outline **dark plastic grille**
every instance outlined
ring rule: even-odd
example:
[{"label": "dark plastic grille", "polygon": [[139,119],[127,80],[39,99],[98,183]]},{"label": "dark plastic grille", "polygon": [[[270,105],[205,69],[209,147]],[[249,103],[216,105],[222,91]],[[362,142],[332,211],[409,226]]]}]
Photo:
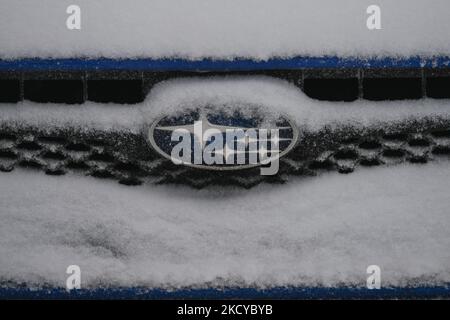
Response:
[{"label": "dark plastic grille", "polygon": [[92,101],[106,103],[110,102],[122,104],[130,104],[142,102],[144,100],[143,89],[143,84],[141,80],[87,80],[88,95],[88,99]]},{"label": "dark plastic grille", "polygon": [[79,104],[84,102],[83,80],[24,80],[24,99],[32,101],[46,103],[56,103]]},{"label": "dark plastic grille", "polygon": [[258,168],[238,171],[222,172],[203,170],[174,165],[171,161],[161,157],[152,150],[141,135],[126,133],[111,133],[95,132],[87,133],[65,132],[43,133],[36,129],[28,128],[21,130],[3,128],[0,132],[0,171],[9,172],[18,167],[42,170],[51,175],[63,175],[70,172],[77,172],[104,179],[113,179],[127,185],[138,185],[144,182],[186,184],[199,189],[211,185],[234,185],[249,188],[262,182],[273,183],[284,183],[293,175],[315,175],[322,171],[335,170],[344,174],[352,173],[358,166],[367,167],[396,164],[406,162],[420,164],[439,159],[450,159],[450,123],[443,128],[442,123],[433,124],[427,123],[416,123],[410,126],[400,126],[400,132],[387,127],[385,131],[353,131],[349,129],[333,132],[325,131],[312,134],[304,133],[296,148],[280,160],[280,170],[276,176],[261,176]]},{"label": "dark plastic grille", "polygon": [[333,69],[295,70],[282,70],[203,72],[188,72],[176,71],[154,72],[139,72],[131,70],[115,71],[76,72],[66,71],[24,72],[20,73],[10,72],[0,72],[0,102],[17,102],[23,99],[39,102],[82,103],[87,100],[103,103],[134,104],[142,102],[147,94],[155,84],[170,79],[192,77],[233,76],[268,76],[283,79],[297,86],[313,99],[332,101],[353,101],[359,98],[378,101],[383,100],[418,99],[427,96],[433,98],[450,98],[450,68],[446,69],[384,69],[380,70]]},{"label": "dark plastic grille", "polygon": [[0,102],[7,103],[16,103],[20,101],[21,100],[20,95],[20,80],[12,79],[8,80],[0,80]]},{"label": "dark plastic grille", "polygon": [[389,100],[416,99],[420,99],[422,96],[422,78],[365,78],[363,81],[363,98],[376,101]]},{"label": "dark plastic grille", "polygon": [[446,98],[450,98],[450,77],[436,77],[434,78],[429,78],[428,77],[426,86],[427,90],[427,96],[433,98],[441,99]]},{"label": "dark plastic grille", "polygon": [[308,78],[304,80],[304,91],[309,97],[320,100],[335,101],[353,101],[357,99],[359,94],[358,83],[358,79],[354,78],[344,79],[310,79]]}]

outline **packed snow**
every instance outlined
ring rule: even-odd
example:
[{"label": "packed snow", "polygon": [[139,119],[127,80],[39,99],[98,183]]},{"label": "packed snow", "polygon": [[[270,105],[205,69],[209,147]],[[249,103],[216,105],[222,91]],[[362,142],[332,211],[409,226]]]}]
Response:
[{"label": "packed snow", "polygon": [[[450,55],[450,21],[448,17],[450,2],[446,0],[376,0],[268,0],[134,0],[130,3],[122,0],[80,0],[74,1],[62,0],[1,0],[0,5],[0,58],[45,57],[109,57],[113,58],[148,57],[152,58],[179,57],[190,59],[210,58],[231,59],[237,57],[247,57],[259,60],[274,57],[290,57],[300,55],[379,56]],[[65,10],[74,3],[81,8],[81,30],[70,30],[65,26],[68,15]],[[369,16],[366,12],[367,8],[375,3],[381,7],[381,30],[367,30],[366,21]]]},{"label": "packed snow", "polygon": [[366,100],[359,100],[352,102],[333,102],[321,101],[310,98],[299,88],[287,81],[270,77],[230,77],[193,78],[177,79],[160,83],[153,88],[142,110],[147,119],[166,114],[172,114],[188,109],[209,107],[221,110],[232,110],[236,109],[242,112],[250,112],[255,108],[268,115],[281,113],[295,121],[299,128],[312,131],[318,130],[326,126],[350,125],[356,127],[369,127],[405,121],[412,119],[418,120],[426,118],[439,118],[448,119],[450,115],[449,101],[428,99],[417,100],[373,102]]},{"label": "packed snow", "polygon": [[[381,266],[383,286],[430,285],[450,283],[450,196],[450,165],[445,159],[428,164],[362,169],[348,176],[330,172],[313,178],[296,178],[282,186],[261,185],[249,190],[217,187],[199,191],[183,186],[162,186],[148,185],[133,187],[73,174],[57,178],[22,169],[0,174],[0,284],[25,283],[31,286],[65,286],[67,266],[75,264],[82,268],[82,287],[137,286],[169,288],[219,286],[263,287],[284,286],[366,286],[366,267],[375,264]],[[65,9],[75,1],[50,0],[0,0],[0,59],[36,57],[184,58],[194,60],[203,58],[232,59],[237,57],[261,60],[277,57],[336,55],[366,57],[395,56],[393,57],[450,55],[450,2],[446,0],[378,0],[382,15],[382,30],[370,31],[366,27],[368,0],[239,0],[135,0],[131,3],[120,0],[75,0],[81,8],[82,30],[67,30]],[[238,108],[242,110],[256,106],[263,112],[287,114],[301,128],[317,130],[326,125],[343,124],[366,127],[411,119],[450,118],[449,102],[427,99],[415,101],[331,103],[309,99],[301,90],[285,81],[266,77],[218,77],[203,79],[182,79],[167,81],[156,86],[141,105],[124,106],[89,103],[78,106],[24,102],[0,107],[0,124],[96,128],[103,130],[129,130],[138,132],[143,125],[163,115],[199,107]]]},{"label": "packed snow", "polygon": [[449,101],[428,99],[409,101],[393,101],[373,102],[362,100],[351,102],[327,102],[315,100],[308,97],[296,86],[286,81],[269,77],[222,77],[177,79],[162,82],[154,87],[144,102],[136,105],[99,104],[90,102],[80,105],[40,104],[27,101],[17,104],[3,104],[0,110],[0,125],[31,125],[41,127],[70,127],[93,128],[104,130],[126,130],[139,133],[143,126],[155,121],[158,117],[175,114],[187,110],[199,108],[209,108],[232,111],[238,109],[241,113],[250,112],[256,108],[266,116],[284,114],[295,122],[300,129],[310,131],[319,130],[326,126],[350,125],[354,127],[377,127],[410,120],[437,119],[450,119]]},{"label": "packed snow", "polygon": [[94,129],[109,131],[134,131],[139,130],[143,120],[139,105],[135,106],[114,104],[103,104],[88,102],[81,105],[47,104],[25,101],[14,104],[2,104],[0,111],[0,125],[15,126],[23,126],[29,125],[41,128],[69,128]]},{"label": "packed snow", "polygon": [[360,170],[350,175],[331,173],[312,178],[295,178],[286,185],[278,186],[261,185],[251,190],[219,188],[197,191],[181,186],[154,186],[126,187],[113,182],[75,175],[55,177],[22,170],[0,175],[0,278],[2,283],[25,283],[31,286],[49,285],[65,287],[67,265],[80,265],[82,273],[82,287],[141,286],[162,288],[236,286],[268,287],[277,286],[366,286],[366,267],[375,264],[381,267],[382,286],[429,285],[448,283],[450,279],[450,200],[448,193],[450,186],[450,167],[447,160],[423,165],[407,165]]}]

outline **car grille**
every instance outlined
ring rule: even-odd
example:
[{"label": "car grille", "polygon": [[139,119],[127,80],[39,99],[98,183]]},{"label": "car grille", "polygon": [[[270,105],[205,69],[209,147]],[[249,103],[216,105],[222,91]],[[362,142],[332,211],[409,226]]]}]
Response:
[{"label": "car grille", "polygon": [[232,185],[249,188],[262,182],[273,183],[283,183],[289,180],[291,176],[313,176],[324,171],[337,171],[343,174],[352,173],[357,167],[368,167],[397,164],[407,162],[419,164],[450,157],[450,121],[440,120],[425,120],[418,122],[407,122],[387,126],[382,129],[360,129],[345,127],[335,129],[325,128],[317,132],[302,132],[297,145],[289,154],[280,159],[280,171],[274,176],[261,176],[258,168],[236,171],[210,171],[176,165],[156,154],[147,143],[143,135],[129,132],[78,131],[73,129],[46,131],[31,127],[15,128],[4,125],[0,130],[0,171],[9,172],[19,167],[43,170],[47,175],[62,175],[75,172],[99,178],[113,179],[124,185],[139,185],[143,183],[173,184],[186,184],[196,188],[201,188],[212,185]]},{"label": "car grille", "polygon": [[[124,185],[138,185],[144,183],[167,183],[186,184],[199,189],[213,184],[224,185],[235,185],[248,188],[263,182],[274,183],[284,183],[291,176],[312,176],[324,171],[334,170],[344,174],[353,172],[356,168],[396,164],[405,162],[422,163],[450,157],[450,119],[424,119],[401,123],[380,125],[379,129],[343,127],[337,128],[325,128],[318,132],[301,132],[297,147],[280,160],[280,170],[276,176],[260,176],[258,167],[241,171],[209,171],[175,165],[160,156],[150,148],[143,135],[126,131],[106,132],[85,128],[81,131],[74,129],[45,129],[24,125],[19,127],[4,123],[0,128],[0,171],[9,172],[18,167],[41,169],[50,175],[63,175],[67,173],[76,172],[100,178],[113,179]],[[91,68],[84,68],[90,60],[80,62],[83,68],[79,70],[64,67],[67,62],[56,63],[59,69],[46,68],[46,61],[41,71],[34,60],[17,64],[19,68],[9,67],[8,62],[0,61],[0,103],[16,103],[23,100],[46,103],[79,104],[89,101],[104,103],[135,104],[143,101],[150,90],[156,83],[175,78],[221,76],[269,76],[286,80],[294,84],[313,99],[332,101],[351,101],[362,99],[374,101],[429,98],[440,99],[450,99],[450,69],[448,59],[424,62],[418,59],[398,65],[395,61],[388,61],[392,66],[388,69],[378,60],[371,66],[365,67],[370,62],[360,61],[353,67],[347,67],[347,61],[293,59],[290,68],[273,68],[257,70],[265,64],[249,62],[253,67],[248,69],[199,70],[187,63],[187,71],[172,70],[123,69],[119,62],[103,61],[107,67],[112,63],[120,66],[120,70],[102,70],[93,62]],[[220,67],[239,65],[228,62],[217,62]],[[141,62],[125,61],[125,66],[136,66]],[[172,62],[156,62],[170,67]],[[315,66],[308,67],[312,60]],[[339,67],[329,67],[330,63]]]},{"label": "car grille", "polygon": [[445,99],[450,98],[450,67],[447,65],[436,68],[430,67],[416,68],[308,68],[287,70],[283,69],[260,70],[186,71],[112,70],[53,70],[31,71],[27,69],[23,70],[0,70],[0,103],[14,103],[24,100],[39,102],[48,102],[74,104],[79,104],[88,101],[104,103],[136,104],[142,102],[148,93],[155,84],[170,79],[178,78],[224,76],[268,76],[287,80],[301,89],[305,94],[313,99],[331,101],[354,101],[358,99],[364,99],[374,101],[430,98],[439,99]]}]

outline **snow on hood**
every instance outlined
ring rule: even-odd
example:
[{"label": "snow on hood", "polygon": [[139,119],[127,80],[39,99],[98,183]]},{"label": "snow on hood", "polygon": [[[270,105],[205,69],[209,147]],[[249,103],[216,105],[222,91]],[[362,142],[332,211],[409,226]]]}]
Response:
[{"label": "snow on hood", "polygon": [[77,0],[76,4],[81,7],[81,30],[71,31],[66,28],[66,9],[72,2],[56,0],[1,0],[0,5],[2,16],[0,20],[0,58],[43,57],[103,57],[120,58],[143,57],[157,58],[168,57],[181,57],[189,59],[198,59],[206,57],[229,59],[236,57],[249,57],[255,59],[267,59],[273,57],[290,57],[300,55],[379,56],[450,55],[450,21],[448,17],[450,2],[446,0],[379,0],[375,3],[381,7],[382,30],[369,31],[366,26],[366,9],[374,3],[370,0],[192,0],[187,1],[171,0],[135,0],[131,3],[121,0]]},{"label": "snow on hood", "polygon": [[433,285],[450,282],[450,222],[449,207],[450,167],[446,161],[420,165],[408,165],[361,170],[350,175],[326,174],[313,178],[297,178],[283,186],[262,185],[250,190],[219,188],[197,191],[184,187],[147,185],[134,188],[119,185],[113,182],[75,175],[56,177],[19,170],[9,174],[2,174],[0,181],[0,282],[26,282],[29,286],[47,284],[64,288],[67,265],[77,264],[82,268],[82,287],[115,286],[140,286],[170,288],[231,285],[263,287],[280,286],[366,286],[366,267],[375,263],[382,268],[382,286]]}]

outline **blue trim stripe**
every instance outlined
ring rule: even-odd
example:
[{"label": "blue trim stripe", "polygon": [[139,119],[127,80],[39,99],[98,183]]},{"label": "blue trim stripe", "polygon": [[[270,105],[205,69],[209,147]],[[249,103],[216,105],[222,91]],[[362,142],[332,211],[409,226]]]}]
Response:
[{"label": "blue trim stripe", "polygon": [[349,287],[327,288],[315,287],[311,288],[293,287],[280,287],[263,290],[263,289],[248,288],[204,289],[184,289],[171,291],[162,289],[127,288],[94,289],[90,290],[84,289],[68,292],[63,289],[52,288],[35,290],[26,288],[0,288],[0,299],[413,299],[450,298],[450,285],[445,286],[425,287],[384,288],[377,290],[371,290],[364,288],[353,288]]},{"label": "blue trim stripe", "polygon": [[16,60],[0,60],[0,71],[48,71],[52,70],[73,71],[118,70],[159,71],[242,71],[263,70],[321,68],[425,68],[445,68],[450,67],[450,57],[440,57],[424,58],[420,57],[400,58],[376,58],[370,59],[329,57],[298,57],[287,59],[276,58],[264,61],[258,61],[246,59],[222,60],[205,59],[193,61],[181,59],[109,59],[105,58],[97,59],[39,59],[35,58]]}]

